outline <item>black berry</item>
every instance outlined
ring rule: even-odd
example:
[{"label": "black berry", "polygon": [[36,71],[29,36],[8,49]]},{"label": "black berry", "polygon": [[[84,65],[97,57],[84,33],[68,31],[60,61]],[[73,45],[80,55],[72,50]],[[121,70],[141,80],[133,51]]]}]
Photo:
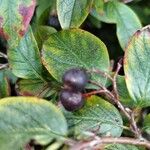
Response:
[{"label": "black berry", "polygon": [[80,109],[84,104],[84,100],[81,93],[79,92],[72,91],[72,90],[65,89],[60,92],[60,97],[59,97],[62,104],[66,110],[70,111],[74,111]]},{"label": "black berry", "polygon": [[88,81],[88,75],[84,69],[74,68],[75,69],[71,69],[65,72],[65,74],[63,76],[62,80],[64,84],[65,85],[69,87],[74,90],[78,91],[82,91],[85,87]]},{"label": "black berry", "polygon": [[48,21],[48,25],[58,29],[60,28],[60,23],[59,25],[58,17],[56,16],[50,16]]}]

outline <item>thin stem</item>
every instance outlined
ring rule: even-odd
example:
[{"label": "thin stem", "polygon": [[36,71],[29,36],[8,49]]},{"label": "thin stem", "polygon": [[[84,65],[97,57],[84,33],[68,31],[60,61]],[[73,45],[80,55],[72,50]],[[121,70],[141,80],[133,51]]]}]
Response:
[{"label": "thin stem", "polygon": [[109,79],[112,82],[113,90],[112,92],[110,91],[104,86],[100,83],[95,82],[93,81],[89,81],[89,83],[93,83],[92,84],[97,86],[101,89],[93,91],[89,93],[84,94],[85,98],[87,96],[90,96],[96,94],[101,94],[101,93],[105,94],[106,97],[107,95],[108,101],[109,99],[112,103],[117,105],[118,107],[128,119],[130,123],[131,132],[133,132],[135,136],[135,137],[140,139],[142,137],[141,134],[141,133],[138,127],[134,118],[135,117],[134,115],[134,111],[133,111],[128,108],[128,110],[124,107],[120,101],[117,85],[117,77],[122,66],[122,60],[121,58],[117,64],[117,67],[115,72],[112,78],[109,74],[108,74],[105,72],[103,72],[99,70],[94,69],[92,70],[87,71],[91,73],[96,73],[104,77]]},{"label": "thin stem", "polygon": [[8,63],[6,64],[0,64],[0,70],[8,67]]},{"label": "thin stem", "polygon": [[136,138],[141,138],[141,133],[140,133],[134,118],[134,112],[132,111],[130,112],[126,111],[125,107],[120,103],[120,102],[117,86],[117,77],[122,66],[122,60],[121,58],[117,64],[117,68],[113,77],[113,88],[115,99],[113,100],[117,102],[116,103],[118,107],[119,109],[120,107],[120,109],[128,119],[130,122],[131,126],[131,130],[135,135]]},{"label": "thin stem", "polygon": [[[94,85],[98,86],[99,87],[106,92],[104,92],[109,98],[114,99],[114,95],[104,86],[101,83],[95,82],[90,80],[89,83],[92,83]],[[98,94],[96,91],[98,90],[95,91]],[[91,93],[93,95],[93,94]],[[94,91],[93,91],[94,92]],[[88,93],[87,94],[88,94]]]},{"label": "thin stem", "polygon": [[95,73],[100,75],[104,77],[110,79],[108,80],[113,81],[113,78],[108,74],[107,73],[100,70],[94,69],[90,70],[87,71],[90,73]]},{"label": "thin stem", "polygon": [[90,96],[96,94],[104,93],[112,103],[117,105],[118,107],[128,119],[131,125],[130,128],[131,128],[131,132],[133,132],[136,138],[141,138],[141,134],[139,128],[138,128],[134,118],[135,116],[134,117],[134,112],[132,111],[128,108],[129,111],[127,111],[125,107],[124,107],[120,101],[117,85],[117,77],[122,66],[122,60],[121,58],[117,65],[117,68],[114,74],[113,78],[109,75],[106,73],[102,72],[98,70],[92,70],[92,72],[97,73],[103,76],[108,78],[112,81],[113,89],[113,93],[112,93],[104,86],[100,83],[99,83],[92,81],[88,81],[91,83],[94,85],[95,85],[101,88],[100,90],[96,90],[89,93],[86,93],[85,96]]},{"label": "thin stem", "polygon": [[93,82],[95,81],[90,81],[90,83],[94,83],[93,84],[98,86],[101,87],[101,90],[98,90],[90,92],[85,94],[85,96],[91,96],[91,95],[103,93],[107,96],[112,100],[113,100],[114,103],[117,104],[118,108],[122,111],[129,120],[131,120],[131,117],[124,107],[120,102],[117,98],[116,100],[116,96],[115,98],[114,95],[105,87],[98,83]]},{"label": "thin stem", "polygon": [[0,53],[0,57],[2,57],[6,59],[8,59],[7,55],[1,52]]},{"label": "thin stem", "polygon": [[150,148],[150,142],[145,140],[141,140],[132,138],[124,137],[115,138],[111,137],[101,137],[103,138],[96,136],[95,136],[93,140],[87,141],[77,142],[73,147],[72,145],[71,150],[82,150],[88,148],[93,148],[93,150],[99,147],[100,146],[107,144],[130,144],[138,146],[143,146],[149,148]]},{"label": "thin stem", "polygon": [[129,113],[128,113],[124,107],[120,102],[121,101],[118,101],[116,102],[118,107],[124,114],[128,119],[129,121],[131,118],[131,117]]},{"label": "thin stem", "polygon": [[88,82],[100,88],[102,88],[102,86],[98,83],[94,81],[90,80]]},{"label": "thin stem", "polygon": [[119,100],[119,96],[117,86],[117,80],[116,82],[118,74],[122,66],[120,61],[122,60],[120,60],[117,64],[117,68],[113,77],[113,88],[115,96],[116,99]]},{"label": "thin stem", "polygon": [[[82,96],[86,97],[97,94],[101,94],[102,93],[106,95],[112,102],[118,106],[118,107],[128,119],[131,123],[131,128],[132,126],[131,130],[136,136],[137,138],[137,134],[139,138],[140,137],[139,135],[138,128],[136,125],[136,124],[133,120],[133,118],[131,118],[131,114],[130,114],[132,111],[128,108],[130,111],[129,113],[125,108],[121,103],[119,99],[115,99],[117,98],[105,87],[99,83],[97,83],[93,81],[88,81],[91,83],[95,85],[96,85],[101,88],[100,90],[96,90],[85,94]],[[117,93],[117,90],[116,91]],[[132,125],[133,124],[135,125]]]},{"label": "thin stem", "polygon": [[105,90],[100,90],[102,89],[94,91],[87,93],[83,94],[83,97],[88,97],[92,95],[98,94],[105,93]]}]

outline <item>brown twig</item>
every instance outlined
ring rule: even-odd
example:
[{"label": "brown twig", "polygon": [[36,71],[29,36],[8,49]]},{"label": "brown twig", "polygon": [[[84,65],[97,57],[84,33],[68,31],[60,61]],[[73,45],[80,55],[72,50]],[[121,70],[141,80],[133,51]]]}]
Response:
[{"label": "brown twig", "polygon": [[116,82],[117,78],[117,77],[122,66],[121,64],[122,58],[117,64],[117,68],[113,77],[113,81],[112,84],[113,82],[113,87],[114,93],[116,100],[119,100],[119,96],[117,86],[117,80]]},{"label": "brown twig", "polygon": [[116,103],[118,107],[128,119],[129,121],[131,118],[130,114],[126,111],[125,107],[119,102],[121,101],[117,101]]},{"label": "brown twig", "polygon": [[91,150],[97,149],[97,148],[106,144],[130,144],[138,146],[143,146],[149,148],[150,148],[150,142],[145,140],[141,140],[132,138],[124,137],[115,138],[111,137],[101,137],[103,138],[96,136],[92,139],[94,140],[86,141],[78,142],[73,146],[69,149],[72,150],[83,150],[87,148],[91,149],[89,148],[93,149]]},{"label": "brown twig", "polygon": [[[106,95],[110,98],[114,98],[114,95],[104,86],[100,83],[92,81],[90,81],[88,82],[94,85],[97,85],[99,87],[103,90],[104,90]],[[96,89],[96,91],[97,91],[97,90]],[[93,90],[93,92],[94,92],[94,91]],[[88,93],[87,92],[87,94],[88,94]],[[92,94],[92,93],[91,92],[91,94]],[[98,93],[97,92],[97,94],[98,94]]]},{"label": "brown twig", "polygon": [[136,138],[141,138],[141,134],[139,129],[138,128],[134,118],[134,111],[129,110],[131,111],[130,112],[126,111],[125,107],[121,104],[119,97],[117,86],[117,77],[122,66],[122,60],[121,58],[117,64],[117,68],[113,77],[113,87],[115,98],[117,106],[119,107],[122,112],[123,112],[130,122],[131,126],[131,130],[135,135]]},{"label": "brown twig", "polygon": [[100,94],[103,93],[112,100],[113,100],[114,103],[117,104],[118,108],[124,113],[126,117],[130,120],[131,118],[130,114],[128,113],[124,107],[120,102],[119,100],[115,98],[113,94],[105,87],[98,83],[93,82],[95,81],[90,81],[90,83],[91,83],[100,87],[101,87],[102,90],[98,90],[94,91],[84,94],[86,97],[86,95],[89,96],[96,94]]},{"label": "brown twig", "polygon": [[104,93],[111,101],[112,102],[118,106],[118,107],[123,113],[127,118],[129,121],[131,125],[130,128],[131,128],[131,132],[133,132],[135,136],[135,137],[140,139],[142,137],[139,128],[138,128],[134,118],[135,118],[134,114],[135,113],[128,108],[128,112],[127,110],[122,104],[120,101],[120,100],[117,87],[117,77],[122,66],[122,59],[118,62],[116,70],[112,78],[109,74],[108,74],[98,70],[93,70],[89,72],[92,72],[97,73],[101,75],[106,78],[110,79],[112,81],[113,89],[113,93],[109,91],[106,87],[99,83],[92,81],[90,81],[90,83],[97,86],[101,88],[101,90],[91,91],[93,92],[87,93],[86,92],[85,97],[86,95],[88,96],[96,94]]},{"label": "brown twig", "polygon": [[122,60],[121,58],[117,64],[117,68],[113,77],[113,80],[112,84],[113,84],[114,98],[112,97],[115,102],[120,110],[121,110],[128,119],[131,120],[131,116],[130,116],[129,112],[126,111],[125,107],[121,104],[118,92],[117,83],[117,77],[122,66]]}]

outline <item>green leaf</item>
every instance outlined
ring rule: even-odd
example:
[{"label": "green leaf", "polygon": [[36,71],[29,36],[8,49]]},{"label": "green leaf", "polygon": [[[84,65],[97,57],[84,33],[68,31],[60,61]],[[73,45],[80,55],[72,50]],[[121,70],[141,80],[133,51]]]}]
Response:
[{"label": "green leaf", "polygon": [[69,150],[67,149],[62,149],[63,143],[61,142],[56,142],[58,141],[55,142],[48,146],[45,150],[60,150],[58,149],[65,150]]},{"label": "green leaf", "polygon": [[15,84],[16,84],[18,78],[13,74],[11,69],[10,68],[6,68],[8,69],[5,69],[5,75],[8,79],[10,83]]},{"label": "green leaf", "polygon": [[[150,114],[148,114],[145,118],[144,120],[144,124],[143,131],[147,133],[146,134],[150,136]],[[150,137],[149,138],[150,140]]]},{"label": "green leaf", "polygon": [[13,48],[17,46],[20,40],[24,35],[25,34],[31,19],[34,12],[35,7],[36,3],[35,0],[23,0],[25,1],[19,0],[14,0],[16,1],[8,0],[1,0],[0,3],[0,37],[1,35],[4,39],[8,40],[9,46],[9,47]]},{"label": "green leaf", "polygon": [[17,84],[17,89],[16,89],[18,94],[24,96],[35,96],[39,97],[44,98],[48,97],[56,92],[57,91],[53,89],[51,83],[44,82],[40,80],[30,80],[22,79],[24,80],[20,80]]},{"label": "green leaf", "polygon": [[35,35],[36,40],[38,44],[39,49],[41,49],[44,42],[45,41],[49,38],[50,35],[58,31],[54,28],[49,26],[38,26],[36,31],[34,35]]},{"label": "green leaf", "polygon": [[10,95],[10,87],[7,77],[5,75],[5,71],[4,70],[0,70],[0,98],[6,97]]},{"label": "green leaf", "polygon": [[61,137],[66,135],[67,131],[67,125],[65,119],[63,115],[52,103],[45,101],[41,99],[30,97],[11,97],[13,98],[9,98],[1,99],[0,104],[0,146],[1,150],[11,150],[9,149],[18,150],[23,149],[24,146],[32,139],[38,140],[36,141],[39,142],[43,141],[44,138],[47,142],[52,140],[52,138],[56,138],[60,139]]},{"label": "green leaf", "polygon": [[109,144],[111,145],[106,145],[104,149],[105,150],[139,150],[141,149],[133,145],[121,144]]},{"label": "green leaf", "polygon": [[38,78],[42,80],[43,80],[42,75],[42,63],[41,63],[39,50],[35,39],[31,29],[30,27],[29,29],[25,36],[21,41],[19,44],[19,46],[13,49],[9,49],[8,54],[9,58],[9,62],[11,69],[12,67],[12,72],[18,77],[26,79],[33,79]]},{"label": "green leaf", "polygon": [[49,26],[39,26],[39,31],[40,39],[43,41],[47,40],[50,35],[57,32],[58,31],[54,28]]},{"label": "green leaf", "polygon": [[94,0],[93,3],[93,8],[94,8],[96,12],[101,13],[103,13],[104,4],[104,0]]},{"label": "green leaf", "polygon": [[120,74],[117,78],[117,84],[120,101],[123,102],[121,103],[128,107],[133,107],[134,106],[134,102],[130,96],[126,85],[125,78],[124,76],[120,76]]},{"label": "green leaf", "polygon": [[84,107],[80,110],[76,112],[72,113],[67,113],[66,111],[66,118],[70,127],[70,128],[74,128],[76,134],[80,134],[87,131],[91,131],[89,132],[96,131],[98,135],[99,134],[104,136],[106,135],[110,135],[115,137],[119,137],[121,135],[122,131],[122,126],[123,124],[122,119],[117,109],[111,104],[101,98],[96,96],[92,96],[86,100],[86,103]]},{"label": "green leaf", "polygon": [[56,3],[55,5],[56,1],[57,0],[43,0],[45,1],[41,0],[37,0],[37,6],[38,6],[36,10],[36,15],[37,19],[36,17],[37,21],[38,21],[43,13],[48,9],[51,10],[53,8],[55,8]]},{"label": "green leaf", "polygon": [[[44,43],[43,47],[42,56],[43,63],[52,76],[59,81],[61,81],[62,76],[67,69],[78,67],[82,67],[86,69],[98,69],[103,71],[108,72],[109,68],[109,58],[106,46],[104,44],[101,40],[96,37],[88,32],[78,29],[73,29],[71,30],[65,30],[51,35],[48,40]],[[105,84],[106,80],[102,77],[95,74],[93,74],[91,78],[97,82],[100,81]]]},{"label": "green leaf", "polygon": [[91,14],[101,21],[108,23],[113,23],[117,24],[117,33],[118,39],[123,50],[125,50],[125,48],[127,45],[131,37],[137,30],[141,28],[141,24],[136,14],[126,5],[122,3],[116,1],[112,1],[104,3],[104,6],[103,13],[97,12],[94,8]]},{"label": "green leaf", "polygon": [[90,9],[92,5],[93,0],[69,0],[71,1],[65,0],[57,0],[57,7],[58,17],[61,25],[63,29],[74,28],[78,28],[84,21],[88,15],[90,11]]},{"label": "green leaf", "polygon": [[150,63],[149,59],[150,55],[150,26],[148,26],[136,32],[132,38],[125,52],[124,68],[125,74],[125,78],[128,90],[131,97],[134,101],[134,104],[138,107],[143,107],[150,106]]}]

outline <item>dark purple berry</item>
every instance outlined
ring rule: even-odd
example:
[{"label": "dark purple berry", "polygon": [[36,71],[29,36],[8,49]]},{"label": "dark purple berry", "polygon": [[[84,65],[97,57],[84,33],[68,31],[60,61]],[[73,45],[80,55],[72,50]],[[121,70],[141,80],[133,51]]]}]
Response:
[{"label": "dark purple berry", "polygon": [[65,74],[63,76],[62,80],[65,86],[69,87],[74,90],[78,91],[82,91],[85,87],[88,81],[88,76],[87,72],[83,69],[76,68],[72,69],[71,69],[65,72]]},{"label": "dark purple berry", "polygon": [[79,92],[72,91],[72,90],[65,89],[60,92],[60,96],[59,98],[62,104],[66,110],[70,111],[74,111],[80,109],[84,104],[84,100],[81,93]]},{"label": "dark purple berry", "polygon": [[58,29],[60,28],[60,24],[57,16],[53,15],[54,16],[50,16],[48,21],[48,25]]}]

